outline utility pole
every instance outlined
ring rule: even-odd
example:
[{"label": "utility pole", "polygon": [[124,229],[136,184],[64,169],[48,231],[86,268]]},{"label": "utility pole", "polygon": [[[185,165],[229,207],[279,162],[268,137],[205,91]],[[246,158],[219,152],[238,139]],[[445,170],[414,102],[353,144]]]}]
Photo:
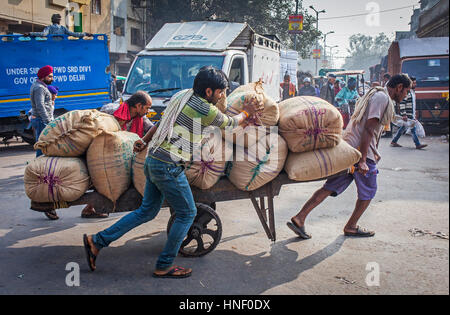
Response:
[{"label": "utility pole", "polygon": [[[319,30],[319,14],[322,13],[326,13],[326,11],[325,10],[317,11],[311,4],[310,8],[314,11],[315,11],[316,15],[316,28],[318,32]],[[316,77],[318,74],[318,60],[316,57],[316,63],[315,67]],[[319,44],[318,43],[318,38],[316,41],[316,50],[320,49],[318,48]]]},{"label": "utility pole", "polygon": [[[297,34],[294,34],[294,50],[297,51]],[[298,15],[299,4],[299,0],[296,0],[296,9],[295,14]]]},{"label": "utility pole", "polygon": [[335,33],[334,31],[329,31],[331,32],[326,32],[328,33],[324,34],[324,57],[325,61],[327,59],[326,48],[327,47],[326,43],[326,39],[327,35]]}]

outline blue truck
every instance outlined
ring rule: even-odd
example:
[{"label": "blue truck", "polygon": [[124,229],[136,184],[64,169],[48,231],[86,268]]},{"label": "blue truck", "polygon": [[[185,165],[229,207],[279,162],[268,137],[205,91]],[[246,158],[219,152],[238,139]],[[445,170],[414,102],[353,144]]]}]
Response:
[{"label": "blue truck", "polygon": [[35,142],[27,114],[31,107],[30,98],[30,87],[37,78],[38,69],[49,64],[54,68],[54,81],[52,85],[59,87],[59,93],[55,103],[55,117],[71,110],[90,109],[100,108],[105,104],[111,102],[110,90],[111,78],[109,71],[109,62],[108,37],[104,34],[96,34],[90,39],[76,39],[63,35],[49,35],[45,37],[24,37],[20,35],[0,35],[0,138],[4,143],[15,136],[20,136],[25,141],[31,144]]}]

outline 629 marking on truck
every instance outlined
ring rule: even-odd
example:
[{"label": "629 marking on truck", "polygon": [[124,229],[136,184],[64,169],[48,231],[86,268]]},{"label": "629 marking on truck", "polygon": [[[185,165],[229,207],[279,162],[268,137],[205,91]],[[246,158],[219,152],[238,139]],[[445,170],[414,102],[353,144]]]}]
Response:
[{"label": "629 marking on truck", "polygon": [[187,41],[188,40],[207,40],[209,39],[201,35],[178,35],[173,37],[173,40]]}]

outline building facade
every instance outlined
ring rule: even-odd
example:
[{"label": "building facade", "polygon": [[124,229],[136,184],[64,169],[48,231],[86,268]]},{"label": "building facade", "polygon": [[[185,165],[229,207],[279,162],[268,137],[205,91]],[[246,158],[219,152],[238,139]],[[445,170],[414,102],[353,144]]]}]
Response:
[{"label": "building facade", "polygon": [[42,31],[46,25],[51,24],[51,16],[57,13],[62,16],[61,24],[73,31],[100,34],[107,34],[109,41],[111,72],[118,75],[126,75],[136,53],[145,47],[145,30],[146,10],[136,6],[136,1],[130,0],[24,0],[20,1],[9,1],[0,7],[0,34],[19,34]]}]

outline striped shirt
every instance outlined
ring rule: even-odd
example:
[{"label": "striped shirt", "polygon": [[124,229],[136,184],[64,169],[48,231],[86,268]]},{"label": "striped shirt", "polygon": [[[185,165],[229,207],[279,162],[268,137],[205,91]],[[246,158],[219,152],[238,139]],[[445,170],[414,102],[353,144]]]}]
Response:
[{"label": "striped shirt", "polygon": [[173,134],[171,139],[167,139],[156,149],[150,147],[149,156],[162,161],[172,163],[180,163],[190,161],[194,152],[201,149],[202,133],[206,127],[212,126],[222,129],[229,127],[234,128],[238,126],[238,119],[235,117],[231,117],[224,114],[215,106],[211,104],[204,99],[195,95],[193,95],[185,105],[174,123]]},{"label": "striped shirt", "polygon": [[397,113],[401,115],[401,116],[405,115],[410,119],[415,119],[415,96],[414,91],[410,91],[405,99],[399,104],[398,103],[398,108],[399,112]]}]

